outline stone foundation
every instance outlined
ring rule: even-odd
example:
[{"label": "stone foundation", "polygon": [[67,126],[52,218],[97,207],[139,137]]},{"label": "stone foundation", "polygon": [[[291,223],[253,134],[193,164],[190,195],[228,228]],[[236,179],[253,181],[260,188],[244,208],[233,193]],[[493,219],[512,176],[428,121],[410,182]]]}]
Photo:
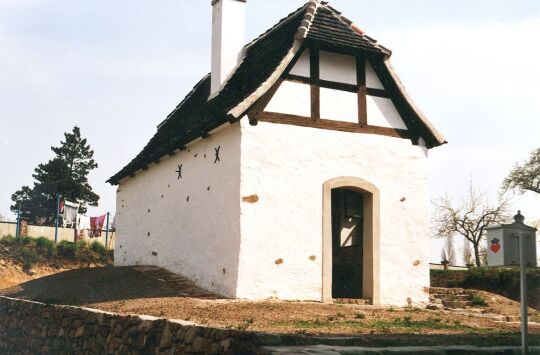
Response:
[{"label": "stone foundation", "polygon": [[148,316],[122,315],[92,309],[67,306],[52,305],[3,297],[0,297],[0,354],[69,354],[73,353],[96,354],[177,354],[194,352],[199,353],[257,353],[258,344],[281,344],[278,336],[269,336],[251,332],[210,328],[194,325],[188,322],[168,320]]}]

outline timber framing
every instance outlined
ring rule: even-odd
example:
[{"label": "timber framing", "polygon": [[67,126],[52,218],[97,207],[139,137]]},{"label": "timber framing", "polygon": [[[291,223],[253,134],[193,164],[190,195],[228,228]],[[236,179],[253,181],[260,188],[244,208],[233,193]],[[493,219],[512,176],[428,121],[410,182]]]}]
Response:
[{"label": "timber framing", "polygon": [[382,135],[391,137],[409,139],[411,138],[409,132],[406,130],[375,126],[364,125],[364,126],[351,122],[322,119],[314,120],[310,117],[299,116],[287,114],[267,112],[261,112],[255,115],[255,119],[259,122],[266,122],[278,124],[284,124],[330,130],[354,133],[373,134]]},{"label": "timber framing", "polygon": [[[256,126],[260,122],[283,124],[354,133],[383,135],[396,138],[411,139],[414,144],[418,144],[417,135],[411,133],[409,129],[399,129],[369,125],[367,118],[367,95],[388,98],[397,106],[390,93],[384,89],[367,88],[366,81],[365,63],[368,59],[364,56],[356,55],[357,85],[336,82],[320,79],[320,71],[319,46],[306,46],[299,51],[284,73],[281,79],[264,95],[254,104],[247,114],[251,125]],[[311,107],[311,117],[272,112],[268,112],[264,110],[284,81],[290,81],[310,85]],[[358,123],[322,118],[320,114],[320,87],[355,93],[358,97]],[[300,57],[301,53],[309,49],[310,57],[310,77],[289,74]],[[397,110],[403,116],[403,110]],[[404,119],[406,126],[410,126]],[[383,83],[384,88],[389,86]]]}]

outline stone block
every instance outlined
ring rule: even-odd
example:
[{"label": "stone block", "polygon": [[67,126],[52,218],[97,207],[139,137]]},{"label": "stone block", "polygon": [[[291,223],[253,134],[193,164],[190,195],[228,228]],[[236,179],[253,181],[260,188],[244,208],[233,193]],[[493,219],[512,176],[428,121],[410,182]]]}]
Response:
[{"label": "stone block", "polygon": [[195,339],[199,333],[199,331],[198,327],[193,326],[191,327],[184,327],[187,328],[187,329],[184,335],[184,344],[191,344]]},{"label": "stone block", "polygon": [[159,347],[161,349],[169,348],[172,344],[173,338],[169,325],[168,324],[164,327],[162,335],[160,340]]},{"label": "stone block", "polygon": [[75,337],[82,337],[84,335],[85,327],[83,324],[82,326],[78,327],[75,334]]},{"label": "stone block", "polygon": [[196,337],[193,342],[192,346],[192,350],[195,352],[200,352],[205,353],[209,352],[212,346],[212,342],[205,338],[201,337]]}]

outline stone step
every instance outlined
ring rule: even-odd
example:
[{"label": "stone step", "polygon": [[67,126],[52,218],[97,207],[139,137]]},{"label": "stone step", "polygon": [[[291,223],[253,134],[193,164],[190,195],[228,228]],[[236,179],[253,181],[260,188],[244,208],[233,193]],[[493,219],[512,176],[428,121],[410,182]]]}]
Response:
[{"label": "stone step", "polygon": [[431,297],[445,301],[469,301],[472,297],[468,294],[435,294],[431,296]]},{"label": "stone step", "polygon": [[430,290],[430,294],[462,294],[466,292],[463,288],[450,288],[434,287],[430,287],[429,292]]},{"label": "stone step", "polygon": [[353,304],[364,305],[368,305],[372,304],[370,299],[363,299],[343,298],[335,298],[334,300],[333,298],[333,303],[342,304]]},{"label": "stone step", "polygon": [[442,301],[443,306],[447,308],[453,308],[451,309],[460,308],[465,308],[471,305],[472,303],[469,301]]}]

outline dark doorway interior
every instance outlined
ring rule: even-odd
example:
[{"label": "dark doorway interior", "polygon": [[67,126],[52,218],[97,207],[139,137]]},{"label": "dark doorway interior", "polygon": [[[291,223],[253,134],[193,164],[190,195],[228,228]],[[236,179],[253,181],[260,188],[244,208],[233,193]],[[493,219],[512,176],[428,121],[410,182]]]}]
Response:
[{"label": "dark doorway interior", "polygon": [[332,298],[347,298],[362,299],[363,250],[363,226],[364,222],[363,199],[363,195],[358,192],[344,188],[332,189]]}]

